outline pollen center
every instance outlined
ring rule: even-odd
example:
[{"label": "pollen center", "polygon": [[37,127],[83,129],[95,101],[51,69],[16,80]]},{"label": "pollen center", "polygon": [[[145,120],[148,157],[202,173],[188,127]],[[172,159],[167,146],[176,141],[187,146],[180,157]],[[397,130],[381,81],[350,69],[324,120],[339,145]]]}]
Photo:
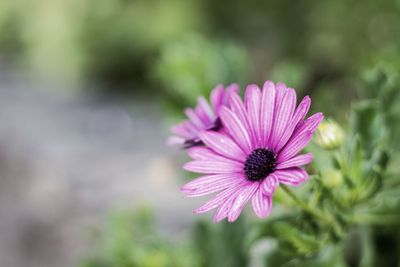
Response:
[{"label": "pollen center", "polygon": [[253,181],[260,181],[267,177],[271,173],[275,170],[276,163],[276,159],[274,154],[272,150],[265,148],[259,148],[252,151],[250,155],[246,159],[244,167],[244,172],[248,180]]}]

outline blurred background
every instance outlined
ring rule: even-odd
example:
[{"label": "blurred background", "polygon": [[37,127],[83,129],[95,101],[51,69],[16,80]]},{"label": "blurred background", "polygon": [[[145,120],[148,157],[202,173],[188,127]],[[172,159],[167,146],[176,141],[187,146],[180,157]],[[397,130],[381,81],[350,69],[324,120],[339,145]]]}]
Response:
[{"label": "blurred background", "polygon": [[392,0],[263,1],[161,0],[1,0],[0,5],[0,266],[14,267],[79,266],[262,266],[257,260],[258,251],[274,244],[268,243],[245,252],[241,248],[241,234],[247,223],[242,221],[225,227],[209,225],[211,214],[194,217],[190,211],[201,203],[203,199],[185,199],[178,189],[186,177],[179,167],[186,159],[179,150],[166,147],[165,142],[171,124],[182,118],[182,107],[194,104],[199,94],[208,94],[217,83],[261,84],[267,79],[282,81],[297,89],[299,96],[311,95],[314,108],[341,123],[346,124],[352,103],[365,95],[360,81],[374,66],[382,66],[397,72],[400,68],[400,1]]}]

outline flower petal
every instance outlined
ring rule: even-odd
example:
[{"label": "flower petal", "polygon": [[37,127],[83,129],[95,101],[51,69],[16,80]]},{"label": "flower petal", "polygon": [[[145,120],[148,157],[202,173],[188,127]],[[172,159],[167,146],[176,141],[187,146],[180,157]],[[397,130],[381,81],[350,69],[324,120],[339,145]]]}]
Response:
[{"label": "flower petal", "polygon": [[186,116],[187,116],[194,125],[199,129],[205,128],[202,126],[204,126],[203,123],[196,113],[192,108],[186,108],[185,111]]},{"label": "flower petal", "polygon": [[196,146],[189,148],[188,151],[189,156],[193,159],[198,160],[222,159],[223,160],[224,158],[220,156],[210,149],[203,146]]},{"label": "flower petal", "polygon": [[236,142],[243,150],[247,154],[251,152],[251,141],[249,133],[244,125],[237,115],[230,110],[224,106],[224,107],[221,108],[220,112],[220,116],[223,124],[225,128],[227,128],[232,137]]},{"label": "flower petal", "polygon": [[287,126],[276,147],[276,151],[278,151],[285,145],[292,135],[294,130],[301,120],[303,120],[307,113],[309,109],[311,104],[311,98],[307,96],[303,98],[303,99],[299,105],[290,121],[290,122]]},{"label": "flower petal", "polygon": [[240,97],[237,93],[233,93],[230,98],[230,102],[229,104],[232,111],[237,115],[239,119],[243,124],[247,130],[248,132],[250,128],[247,117],[247,113],[245,109],[244,105]]},{"label": "flower petal", "polygon": [[228,221],[230,222],[234,222],[239,216],[244,207],[248,201],[253,195],[257,189],[258,189],[259,185],[258,183],[252,183],[252,184],[244,188],[234,201],[229,211],[228,216]]},{"label": "flower petal", "polygon": [[230,101],[230,97],[234,94],[239,92],[239,85],[235,83],[233,83],[226,88],[224,97],[223,102],[224,105],[228,105]]},{"label": "flower petal", "polygon": [[279,180],[279,182],[287,185],[296,186],[308,180],[308,174],[305,170],[296,167],[296,168],[285,169],[283,170],[278,170],[274,172],[277,176]]},{"label": "flower petal", "polygon": [[261,94],[261,92],[257,85],[253,85],[247,86],[245,94],[245,103],[249,122],[252,134],[252,143],[253,147],[260,147],[262,144],[261,138],[260,119]]},{"label": "flower petal", "polygon": [[324,118],[323,114],[320,112],[318,113],[316,113],[311,116],[303,122],[298,124],[293,135],[294,136],[300,134],[305,131],[309,131],[314,132],[317,128],[320,123]]},{"label": "flower petal", "polygon": [[225,157],[242,162],[246,159],[246,155],[243,151],[231,138],[226,135],[221,134],[216,132],[209,131],[207,132],[200,133],[200,138],[206,145],[219,154]]},{"label": "flower petal", "polygon": [[235,192],[229,197],[219,206],[214,216],[214,222],[217,223],[218,223],[227,217],[229,213],[229,211],[233,203],[236,198],[241,192],[241,190],[238,190]]},{"label": "flower petal", "polygon": [[236,185],[242,182],[243,180],[238,175],[234,176],[231,175],[230,177],[223,177],[228,179],[222,179],[210,180],[206,182],[202,182],[204,183],[199,187],[193,190],[188,190],[184,192],[188,197],[196,197],[218,192]]},{"label": "flower petal", "polygon": [[302,166],[308,164],[313,160],[313,156],[312,153],[306,153],[308,154],[299,155],[292,158],[288,160],[278,164],[276,167],[276,169],[284,169],[294,167]]},{"label": "flower petal", "polygon": [[196,110],[197,113],[200,118],[203,122],[203,124],[207,124],[215,120],[216,118],[214,117],[216,117],[212,109],[206,99],[202,96],[201,95],[198,99],[198,104]]},{"label": "flower petal", "polygon": [[213,174],[226,173],[239,173],[243,171],[243,167],[242,164],[238,163],[238,162],[226,159],[227,160],[221,161],[208,160],[196,161],[198,160],[188,162],[183,165],[183,168],[186,170],[197,173]]},{"label": "flower petal", "polygon": [[231,206],[233,201],[231,199],[232,197],[228,199],[218,207],[214,216],[214,223],[218,223],[220,222],[228,216],[228,212],[230,207]]},{"label": "flower petal", "polygon": [[286,93],[287,89],[287,87],[285,83],[279,82],[275,85],[276,94],[275,105],[275,111],[277,110],[280,103],[281,103],[285,93]]},{"label": "flower petal", "polygon": [[224,97],[224,89],[223,85],[217,85],[211,92],[210,99],[212,106],[212,107],[215,112],[215,114],[218,114],[219,110],[219,107],[222,105]]},{"label": "flower petal", "polygon": [[184,138],[176,136],[172,136],[170,137],[166,140],[166,144],[170,146],[178,145],[182,145],[184,144],[186,140]]},{"label": "flower petal", "polygon": [[197,131],[196,127],[189,121],[187,120],[171,127],[171,132],[176,135],[183,137],[187,139],[191,139],[191,138],[195,137],[195,134]]},{"label": "flower petal", "polygon": [[213,198],[204,204],[200,207],[194,210],[194,213],[203,213],[215,208],[222,204],[225,201],[234,193],[244,187],[248,186],[250,182],[245,181],[233,187],[225,189],[225,190],[219,193]]},{"label": "flower petal", "polygon": [[260,188],[265,195],[272,196],[274,193],[279,184],[279,180],[277,176],[273,173],[272,173],[262,181],[261,186]]},{"label": "flower petal", "polygon": [[270,81],[266,81],[263,88],[261,105],[261,109],[260,113],[261,113],[260,123],[261,133],[261,137],[263,141],[263,146],[266,147],[266,145],[269,139],[272,128],[274,113],[275,93],[276,95],[275,89],[275,85]]},{"label": "flower petal", "polygon": [[298,153],[309,143],[312,138],[313,134],[311,131],[305,131],[298,135],[294,138],[289,141],[284,148],[280,151],[278,156],[277,161],[278,164],[286,161],[290,159]]},{"label": "flower petal", "polygon": [[218,183],[224,183],[232,181],[232,180],[237,181],[243,181],[243,177],[239,175],[229,174],[214,174],[212,175],[206,175],[202,176],[190,181],[181,187],[181,191],[184,192],[194,191],[195,190],[217,184]]},{"label": "flower petal", "polygon": [[277,103],[278,105],[274,116],[274,120],[272,132],[270,139],[270,145],[276,152],[276,147],[285,130],[291,119],[296,105],[296,94],[294,89],[288,89],[285,93],[281,102],[282,103]]},{"label": "flower petal", "polygon": [[318,125],[323,119],[323,113],[316,113],[310,117],[300,126],[296,129],[293,135],[284,147],[279,153],[277,162],[280,163],[290,159],[303,149],[308,143],[311,139],[314,132]]},{"label": "flower petal", "polygon": [[264,218],[268,216],[271,212],[272,210],[272,198],[273,197],[264,195],[261,189],[262,188],[259,188],[252,198],[252,206],[255,213],[259,218]]}]

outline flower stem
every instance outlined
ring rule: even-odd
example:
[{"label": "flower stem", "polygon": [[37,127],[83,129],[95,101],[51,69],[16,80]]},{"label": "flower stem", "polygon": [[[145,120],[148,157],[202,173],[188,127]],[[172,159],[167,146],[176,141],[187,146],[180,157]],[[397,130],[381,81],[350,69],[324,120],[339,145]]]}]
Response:
[{"label": "flower stem", "polygon": [[342,228],[335,218],[331,216],[328,216],[317,209],[315,209],[311,207],[305,202],[298,198],[294,192],[288,187],[286,185],[280,184],[280,187],[284,190],[286,194],[290,196],[295,203],[306,212],[315,217],[325,222],[330,225],[332,225],[336,233],[336,234],[341,235],[342,231]]}]

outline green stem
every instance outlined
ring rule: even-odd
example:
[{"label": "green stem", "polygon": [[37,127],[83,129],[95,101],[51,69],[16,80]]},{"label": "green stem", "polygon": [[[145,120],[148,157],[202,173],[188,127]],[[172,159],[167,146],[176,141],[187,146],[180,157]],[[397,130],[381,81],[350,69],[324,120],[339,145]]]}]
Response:
[{"label": "green stem", "polygon": [[325,221],[328,221],[328,219],[322,214],[308,206],[307,203],[306,203],[297,197],[294,192],[285,185],[281,184],[280,186],[292,199],[296,204],[304,210],[308,212],[308,213]]},{"label": "green stem", "polygon": [[296,194],[289,188],[285,185],[281,184],[280,187],[284,190],[287,195],[289,195],[296,204],[305,211],[311,215],[325,222],[330,225],[332,225],[336,233],[340,236],[342,232],[342,228],[335,218],[331,216],[328,216],[320,211],[311,207],[306,203],[296,196]]}]

